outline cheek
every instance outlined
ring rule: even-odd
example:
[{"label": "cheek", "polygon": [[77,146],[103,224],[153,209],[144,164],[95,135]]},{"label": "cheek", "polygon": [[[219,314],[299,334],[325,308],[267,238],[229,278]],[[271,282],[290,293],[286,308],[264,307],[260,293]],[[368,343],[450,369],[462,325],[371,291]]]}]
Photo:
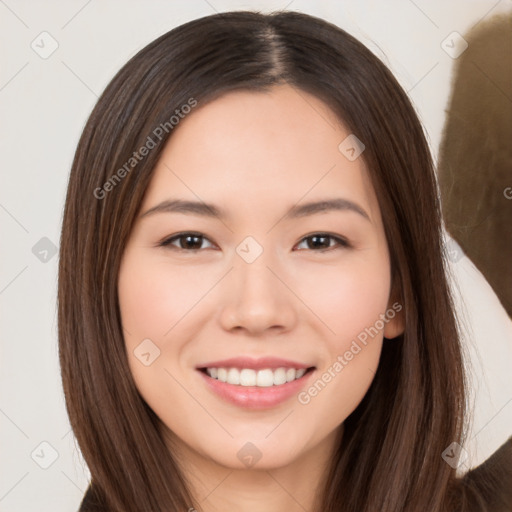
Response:
[{"label": "cheek", "polygon": [[308,278],[303,282],[302,289],[308,305],[311,309],[323,321],[325,328],[331,333],[328,337],[331,342],[332,348],[338,351],[346,350],[346,346],[362,332],[376,324],[381,314],[385,313],[389,299],[390,285],[390,278],[388,265],[385,257],[371,262],[354,262],[350,265],[335,267],[318,268],[313,272],[309,272]]},{"label": "cheek", "polygon": [[364,397],[374,378],[379,362],[383,339],[383,324],[381,320],[387,309],[390,287],[390,275],[387,257],[381,255],[371,261],[353,260],[351,265],[337,268],[324,268],[309,277],[309,284],[314,292],[308,295],[310,308],[317,312],[324,325],[322,329],[326,332],[323,356],[314,381],[298,397],[299,402],[309,413],[313,412],[319,421],[333,429],[354,411]]},{"label": "cheek", "polygon": [[[139,390],[151,407],[158,409],[161,404],[167,404],[168,396],[165,392],[173,383],[168,372],[175,372],[189,340],[194,337],[201,324],[191,320],[200,310],[204,315],[207,300],[202,300],[219,279],[218,275],[213,272],[201,272],[191,267],[186,268],[177,266],[172,267],[167,261],[148,261],[135,250],[127,252],[119,273],[118,288],[119,303],[126,348],[130,369]],[[180,394],[179,386],[173,392]]]},{"label": "cheek", "polygon": [[156,263],[145,265],[141,263],[142,259],[131,258],[126,261],[120,272],[119,283],[119,301],[122,320],[127,342],[133,343],[145,338],[154,339],[156,343],[161,344],[170,334],[172,330],[208,289],[208,280],[200,277],[198,272],[193,273]]},{"label": "cheek", "polygon": [[309,275],[308,282],[303,289],[314,290],[308,294],[308,305],[322,321],[321,328],[325,334],[320,368],[312,388],[306,391],[302,398],[298,397],[303,406],[314,401],[314,408],[321,414],[329,414],[324,420],[333,425],[347,417],[358,405],[366,393],[373,379],[378,366],[382,347],[384,324],[381,320],[387,309],[390,289],[390,273],[387,259],[384,254],[369,260],[355,258],[349,264],[335,268],[320,268],[314,273]]},{"label": "cheek", "polygon": [[196,278],[189,273],[170,268],[160,262],[148,262],[135,250],[126,254],[119,272],[118,289],[119,304],[124,333],[124,337],[130,370],[139,391],[151,408],[160,416],[167,414],[169,407],[169,396],[180,397],[182,392],[171,376],[175,372],[172,362],[178,360],[184,344],[179,336],[173,335],[179,331],[181,335],[186,322],[180,322],[197,300],[201,289],[197,289],[198,283],[190,283]]}]

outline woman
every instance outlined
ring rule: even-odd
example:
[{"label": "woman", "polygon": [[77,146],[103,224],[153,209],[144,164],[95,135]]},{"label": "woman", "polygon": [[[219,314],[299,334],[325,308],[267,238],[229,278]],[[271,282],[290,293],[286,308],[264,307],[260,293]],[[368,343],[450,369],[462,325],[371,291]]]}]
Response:
[{"label": "woman", "polygon": [[420,124],[407,97],[385,66],[356,40],[332,24],[304,14],[235,12],[206,17],[178,27],[147,46],[126,64],[108,86],[91,115],[78,146],[70,178],[62,232],[59,284],[59,342],[64,390],[70,421],[93,479],[80,510],[258,510],[389,511],[506,510],[502,459],[476,479],[459,479],[466,430],[464,374],[455,317],[445,276],[438,201],[432,162]]}]

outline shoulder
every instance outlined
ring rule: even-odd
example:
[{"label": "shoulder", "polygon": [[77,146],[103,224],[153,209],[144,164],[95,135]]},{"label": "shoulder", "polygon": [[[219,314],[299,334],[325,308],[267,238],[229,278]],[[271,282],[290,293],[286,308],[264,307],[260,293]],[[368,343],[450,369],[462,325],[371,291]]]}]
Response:
[{"label": "shoulder", "polygon": [[[474,510],[488,510],[494,512],[510,512],[512,509],[512,487],[510,484],[512,481],[512,437],[510,437],[502,446],[480,465],[465,474],[460,481],[460,502],[474,505],[478,504],[481,507]],[[469,507],[462,510],[473,510]]]}]

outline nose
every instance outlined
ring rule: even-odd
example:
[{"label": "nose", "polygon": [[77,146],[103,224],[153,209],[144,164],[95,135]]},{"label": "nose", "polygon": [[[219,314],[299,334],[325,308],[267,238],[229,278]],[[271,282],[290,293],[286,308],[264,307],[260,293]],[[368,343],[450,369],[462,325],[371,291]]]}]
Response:
[{"label": "nose", "polygon": [[274,331],[279,332],[291,330],[296,325],[298,317],[297,309],[299,301],[290,289],[290,285],[285,278],[284,273],[268,256],[268,252],[264,251],[262,255],[252,263],[248,263],[240,258],[235,262],[234,267],[224,285],[223,294],[223,305],[220,316],[220,321],[224,329],[230,331],[245,331],[252,335],[259,335]]}]

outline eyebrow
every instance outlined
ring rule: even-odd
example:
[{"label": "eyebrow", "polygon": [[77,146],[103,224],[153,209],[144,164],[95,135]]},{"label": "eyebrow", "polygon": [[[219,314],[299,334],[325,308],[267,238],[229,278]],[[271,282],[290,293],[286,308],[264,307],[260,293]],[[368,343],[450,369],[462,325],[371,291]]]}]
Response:
[{"label": "eyebrow", "polygon": [[[141,218],[160,213],[177,213],[223,219],[228,217],[227,211],[216,205],[203,202],[177,199],[168,199],[152,207],[139,216]],[[350,200],[342,198],[333,198],[295,205],[290,208],[282,219],[293,219],[331,211],[345,211],[354,212],[371,222],[369,215],[361,206]]]}]

